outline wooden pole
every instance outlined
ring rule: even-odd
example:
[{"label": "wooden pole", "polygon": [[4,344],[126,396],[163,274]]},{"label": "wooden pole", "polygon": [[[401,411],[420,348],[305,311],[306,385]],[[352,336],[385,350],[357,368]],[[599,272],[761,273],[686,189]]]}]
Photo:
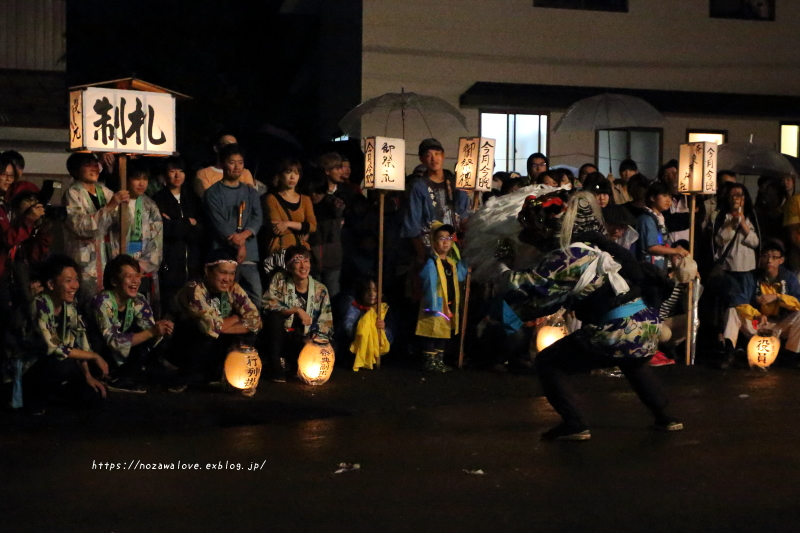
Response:
[{"label": "wooden pole", "polygon": [[[689,303],[687,311],[687,321],[686,354],[686,366],[694,365],[694,351],[693,347],[695,339],[694,340],[693,330],[695,319],[694,314],[695,310],[693,305],[694,300],[695,280],[691,280],[688,284],[688,299]],[[694,258],[695,238],[695,228],[696,210],[697,194],[691,194],[690,209],[690,257]]]},{"label": "wooden pole", "polygon": [[[461,335],[458,362],[458,368],[463,369],[465,339],[467,324],[468,307],[470,295],[471,277],[472,269],[469,267],[465,281],[466,286],[463,309],[462,312],[460,332]],[[473,191],[472,206],[472,212],[476,211],[480,203],[481,195],[480,191]]]},{"label": "wooden pole", "polygon": [[[376,313],[379,320],[381,317],[382,301],[384,249],[384,222],[385,200],[385,191],[380,189],[379,194],[379,252],[377,292],[377,300]],[[381,365],[381,356],[379,352],[377,359],[376,369],[380,369]]]},{"label": "wooden pole", "polygon": [[[128,202],[123,202],[120,206],[120,253],[123,254],[127,253],[127,238],[130,221],[129,218]],[[127,190],[127,156],[123,154],[118,158],[118,167],[120,182],[120,190]]]},{"label": "wooden pole", "polygon": [[461,322],[461,335],[458,362],[458,368],[462,369],[463,366],[465,341],[467,322],[468,307],[470,294],[471,276],[472,269],[471,268],[467,270],[466,283],[466,287],[463,310],[463,314]]}]

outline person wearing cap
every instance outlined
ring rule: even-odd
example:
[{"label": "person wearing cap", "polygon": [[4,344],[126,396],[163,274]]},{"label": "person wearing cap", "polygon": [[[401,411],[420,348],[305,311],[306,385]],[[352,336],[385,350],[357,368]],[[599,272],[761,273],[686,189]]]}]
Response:
[{"label": "person wearing cap", "polygon": [[174,330],[171,361],[179,367],[184,374],[190,374],[199,381],[215,381],[220,375],[226,354],[239,343],[254,344],[256,333],[263,327],[258,309],[235,279],[238,264],[228,249],[217,249],[210,252],[206,263],[203,280],[189,282],[177,295],[179,317]]},{"label": "person wearing cap", "polygon": [[463,191],[456,189],[453,182],[447,178],[443,167],[445,155],[444,148],[438,140],[429,137],[420,143],[418,153],[421,163],[426,166],[425,176],[414,181],[410,189],[408,206],[401,231],[401,237],[411,239],[415,249],[418,265],[422,265],[427,259],[431,249],[430,232],[432,223],[436,221],[458,228],[462,219],[468,217],[469,203],[469,196]]},{"label": "person wearing cap", "polygon": [[310,251],[302,245],[290,246],[284,253],[285,271],[274,272],[268,288],[264,293],[262,306],[265,318],[265,327],[260,337],[260,345],[265,347],[272,365],[273,381],[285,383],[287,366],[294,367],[298,356],[306,341],[314,336],[331,341],[333,334],[333,320],[331,310],[330,296],[325,285],[311,277]]},{"label": "person wearing cap", "polygon": [[64,242],[65,250],[81,267],[82,275],[81,290],[83,297],[92,298],[103,285],[102,280],[103,272],[108,260],[119,254],[120,218],[119,206],[130,199],[130,194],[127,190],[114,193],[108,188],[98,182],[100,168],[97,160],[92,154],[75,152],[67,160],[67,170],[76,182],[64,193],[63,204],[66,208],[67,216],[65,223]]},{"label": "person wearing cap", "polygon": [[443,359],[451,338],[459,333],[460,321],[460,309],[461,283],[466,279],[467,269],[463,261],[456,261],[450,256],[455,230],[453,226],[436,221],[432,224],[430,235],[432,246],[431,253],[421,272],[422,293],[416,329],[416,335],[422,338],[422,349],[425,360],[423,369],[434,372],[446,372],[453,369],[445,365]]},{"label": "person wearing cap", "polygon": [[[745,275],[739,282],[739,291],[732,297],[732,307],[728,310],[724,336],[725,349],[728,355],[728,360],[722,363],[724,367],[729,366],[735,356],[734,349],[740,332],[749,338],[756,334],[761,326],[772,325],[781,330],[781,336],[785,341],[783,348],[787,364],[794,366],[800,365],[800,283],[795,275],[783,266],[785,258],[785,248],[779,240],[775,239],[766,242],[762,247],[759,262],[759,268]],[[744,350],[738,349],[739,357],[744,359]]]}]

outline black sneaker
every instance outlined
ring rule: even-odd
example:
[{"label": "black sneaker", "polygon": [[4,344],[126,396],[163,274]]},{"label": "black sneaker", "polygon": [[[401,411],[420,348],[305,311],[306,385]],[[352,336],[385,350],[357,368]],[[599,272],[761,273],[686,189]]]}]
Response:
[{"label": "black sneaker", "polygon": [[133,381],[129,378],[121,377],[109,381],[106,385],[107,390],[115,392],[142,394],[147,393],[146,386]]},{"label": "black sneaker", "polygon": [[671,417],[665,417],[660,419],[657,419],[654,425],[654,429],[661,431],[670,432],[683,430],[684,427],[683,424],[676,419]]},{"label": "black sneaker", "polygon": [[584,427],[577,427],[565,424],[563,423],[542,434],[542,440],[557,441],[585,441],[591,438],[590,430]]}]

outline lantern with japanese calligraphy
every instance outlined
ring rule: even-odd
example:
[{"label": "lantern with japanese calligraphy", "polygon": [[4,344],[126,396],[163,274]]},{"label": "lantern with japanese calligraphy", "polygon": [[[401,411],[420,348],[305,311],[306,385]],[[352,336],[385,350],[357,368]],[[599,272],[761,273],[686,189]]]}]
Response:
[{"label": "lantern with japanese calligraphy", "polygon": [[456,168],[456,188],[486,192],[491,190],[494,167],[495,139],[483,138],[460,138],[458,157]]},{"label": "lantern with japanese calligraphy", "polygon": [[240,345],[229,353],[225,361],[224,370],[225,377],[229,384],[236,388],[246,390],[255,390],[258,384],[261,375],[262,365],[258,352],[252,347],[244,345]]},{"label": "lantern with japanese calligraphy", "polygon": [[326,383],[330,377],[333,369],[335,358],[334,350],[328,340],[319,338],[315,338],[306,342],[306,343],[298,358],[298,377],[304,382],[309,385],[317,386]]},{"label": "lantern with japanese calligraphy", "polygon": [[365,188],[370,189],[403,191],[405,187],[405,140],[381,137],[370,137],[365,139]]},{"label": "lantern with japanese calligraphy", "polygon": [[774,362],[778,355],[780,348],[780,341],[778,337],[774,332],[761,331],[752,337],[748,344],[747,352],[749,365],[752,367],[758,367],[766,370]]},{"label": "lantern with japanese calligraphy", "polygon": [[175,96],[169,93],[112,89],[101,87],[87,87],[70,91],[70,150],[76,151],[115,152],[128,154],[137,153],[171,155],[175,152]]},{"label": "lantern with japanese calligraphy", "polygon": [[680,145],[679,171],[678,192],[684,194],[691,194],[695,193],[710,194],[716,193],[717,187],[716,179],[717,169],[717,153],[718,147],[716,143],[708,142],[699,142]]}]

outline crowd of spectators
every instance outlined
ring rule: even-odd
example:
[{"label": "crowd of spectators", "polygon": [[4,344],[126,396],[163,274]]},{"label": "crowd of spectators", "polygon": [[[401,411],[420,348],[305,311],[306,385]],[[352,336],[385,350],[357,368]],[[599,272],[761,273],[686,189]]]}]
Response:
[{"label": "crowd of spectators", "polygon": [[[142,393],[155,384],[177,393],[193,385],[219,382],[226,354],[237,345],[256,346],[272,381],[283,383],[296,367],[298,354],[309,339],[321,338],[334,344],[339,362],[356,370],[372,367],[389,351],[432,372],[449,371],[457,335],[476,336],[471,362],[499,371],[531,369],[531,337],[539,323],[523,323],[490,291],[476,289],[467,331],[460,332],[467,269],[457,250],[473,205],[481,203],[455,187],[453,173],[445,168],[445,151],[437,139],[425,139],[419,146],[420,165],[406,180],[406,190],[386,196],[383,303],[377,308],[378,219],[377,196],[364,192],[346,157],[330,151],[309,162],[283,158],[266,176],[255,177],[247,168],[247,155],[232,134],[217,135],[213,165],[195,170],[179,157],[131,159],[123,188],[117,159],[111,154],[73,153],[66,163],[72,183],[55,199],[51,182],[41,188],[24,178],[24,158],[15,151],[0,154],[0,330],[3,340],[3,393],[13,406],[41,412],[54,394],[83,403],[96,403],[110,391]],[[703,324],[724,367],[736,358],[739,333],[749,336],[768,322],[777,323],[786,339],[786,361],[800,364],[800,284],[787,266],[800,267],[800,195],[795,195],[793,178],[760,178],[755,204],[734,173],[720,172],[718,192],[699,201],[694,250],[703,290]],[[686,333],[686,269],[691,270],[689,203],[677,190],[677,161],[666,162],[654,180],[641,175],[634,160],[622,161],[618,177],[604,176],[592,162],[582,165],[575,176],[571,168],[550,168],[547,156],[535,152],[527,160],[527,175],[498,171],[480,201],[486,203],[534,184],[595,194],[610,236],[663,276],[661,319],[670,326],[653,364],[671,364]],[[506,350],[484,350],[500,335]]]}]

